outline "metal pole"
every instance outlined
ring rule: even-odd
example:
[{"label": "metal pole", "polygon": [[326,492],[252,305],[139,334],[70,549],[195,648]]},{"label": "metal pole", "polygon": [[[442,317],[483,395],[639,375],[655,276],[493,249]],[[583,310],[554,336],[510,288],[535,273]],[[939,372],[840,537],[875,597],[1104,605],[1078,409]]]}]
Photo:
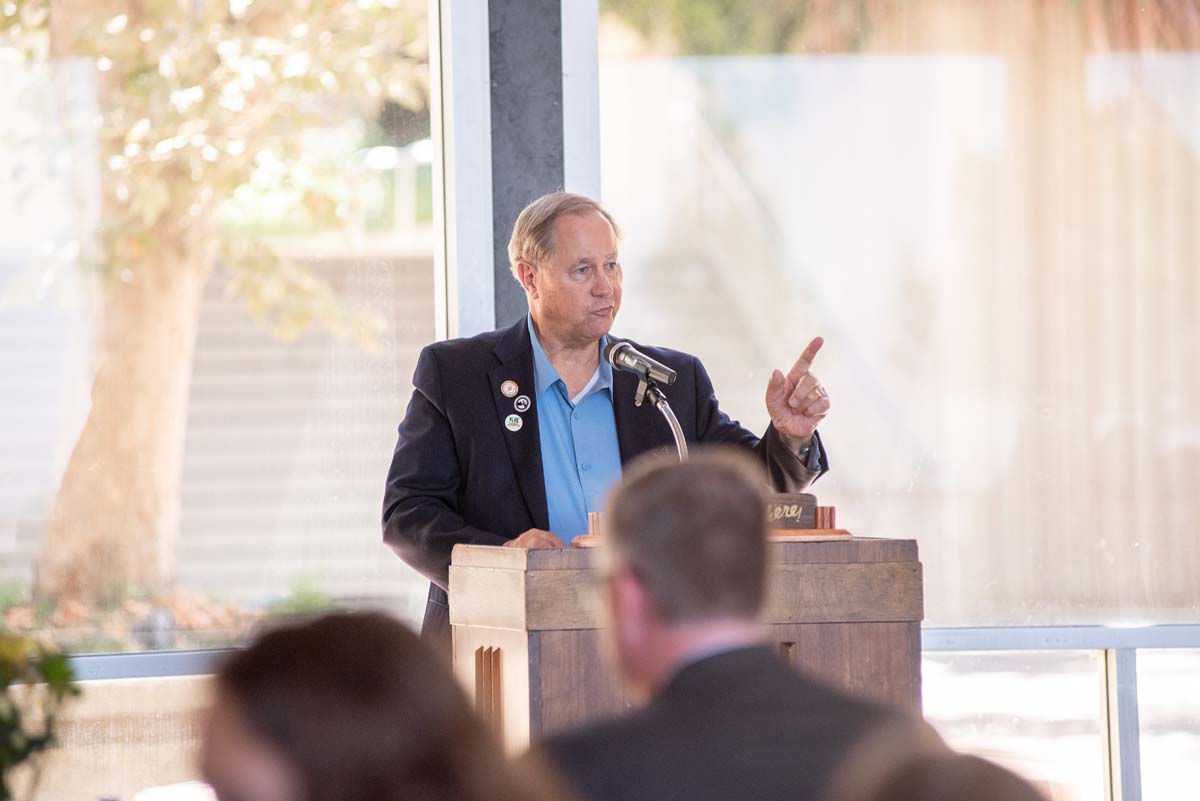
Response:
[{"label": "metal pole", "polygon": [[688,446],[680,424],[664,395],[653,381],[644,381],[639,387],[639,392],[636,405],[641,405],[642,400],[648,398],[664,417],[671,429],[680,461],[686,461],[688,457]]}]

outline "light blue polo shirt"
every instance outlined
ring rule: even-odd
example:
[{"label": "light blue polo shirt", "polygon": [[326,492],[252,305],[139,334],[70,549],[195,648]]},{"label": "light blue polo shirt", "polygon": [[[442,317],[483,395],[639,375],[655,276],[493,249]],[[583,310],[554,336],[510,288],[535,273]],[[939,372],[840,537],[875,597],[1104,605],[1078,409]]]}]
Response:
[{"label": "light blue polo shirt", "polygon": [[[600,510],[607,492],[621,476],[621,464],[612,398],[612,367],[603,359],[588,385],[574,398],[568,398],[565,383],[551,364],[536,335],[531,316],[527,316],[534,357],[537,413],[550,531],[569,544],[572,537],[587,533],[587,513]],[[606,337],[598,344],[601,352],[607,341]]]}]

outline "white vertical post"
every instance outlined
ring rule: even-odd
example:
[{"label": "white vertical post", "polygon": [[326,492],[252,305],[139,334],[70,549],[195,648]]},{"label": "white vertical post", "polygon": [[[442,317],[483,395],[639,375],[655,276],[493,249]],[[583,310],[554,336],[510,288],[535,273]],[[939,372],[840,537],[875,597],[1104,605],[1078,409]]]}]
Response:
[{"label": "white vertical post", "polygon": [[481,0],[430,0],[430,32],[431,120],[434,154],[433,191],[435,224],[444,237],[444,245],[435,252],[435,289],[438,311],[436,325],[437,339],[466,336],[495,328],[493,257],[490,62],[488,3]]},{"label": "white vertical post", "polygon": [[1107,789],[1106,796],[1111,801],[1141,801],[1142,795],[1140,768],[1140,727],[1137,691],[1137,651],[1133,648],[1117,648],[1105,650],[1107,740],[1106,745]]},{"label": "white vertical post", "polygon": [[601,196],[598,61],[598,0],[561,0],[562,33],[562,90],[564,170],[564,189],[597,199]]}]

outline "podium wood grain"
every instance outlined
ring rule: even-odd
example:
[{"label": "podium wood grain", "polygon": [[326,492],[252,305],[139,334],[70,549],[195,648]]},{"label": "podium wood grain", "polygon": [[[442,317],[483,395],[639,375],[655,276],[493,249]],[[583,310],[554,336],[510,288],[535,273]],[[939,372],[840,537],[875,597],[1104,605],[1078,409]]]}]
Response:
[{"label": "podium wood grain", "polygon": [[[485,716],[496,721],[508,748],[519,751],[540,734],[614,714],[630,705],[602,654],[602,632],[595,589],[603,557],[601,549],[537,550],[461,545],[454,547],[449,586],[455,670]],[[770,544],[769,598],[764,619],[769,639],[779,644],[781,654],[797,667],[857,693],[913,709],[920,707],[920,622],[923,617],[922,570],[914,540],[859,540]]]}]

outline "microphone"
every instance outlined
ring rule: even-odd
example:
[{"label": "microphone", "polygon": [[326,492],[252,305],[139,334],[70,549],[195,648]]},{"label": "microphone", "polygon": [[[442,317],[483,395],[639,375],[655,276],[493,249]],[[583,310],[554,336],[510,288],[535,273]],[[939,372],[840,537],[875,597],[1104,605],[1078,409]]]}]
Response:
[{"label": "microphone", "polygon": [[650,381],[670,385],[676,380],[676,371],[649,357],[639,351],[627,342],[614,341],[607,345],[604,351],[604,358],[613,368],[632,373],[638,376],[644,381]]}]

